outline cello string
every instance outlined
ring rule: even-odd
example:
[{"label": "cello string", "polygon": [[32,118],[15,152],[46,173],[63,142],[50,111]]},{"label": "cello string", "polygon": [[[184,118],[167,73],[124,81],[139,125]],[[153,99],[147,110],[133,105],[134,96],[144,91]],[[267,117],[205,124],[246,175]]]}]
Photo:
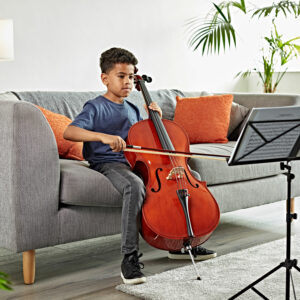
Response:
[{"label": "cello string", "polygon": [[[186,189],[186,180],[184,179],[182,179],[182,170],[179,165],[178,160],[176,157],[169,156],[174,172],[175,170],[174,174],[177,184],[178,189]],[[165,144],[165,148],[169,149],[173,149],[175,150],[173,145],[170,139],[162,122],[162,121],[158,115],[159,114],[155,114],[156,121],[159,127],[162,134],[162,138],[163,138]]]},{"label": "cello string", "polygon": [[[186,189],[186,181],[184,177],[182,177],[182,171],[181,167],[178,162],[178,159],[175,157],[169,156],[169,158],[172,164],[172,166],[175,171],[175,176],[178,188],[179,189]],[[161,129],[163,136],[168,138],[164,138],[166,144],[166,148],[169,149],[174,149],[174,145],[173,147],[171,140],[169,138],[165,128],[161,120],[158,116],[156,113],[156,117],[159,118],[159,121],[157,122],[159,127],[163,127],[159,129]]]},{"label": "cello string", "polygon": [[[175,171],[174,174],[176,181],[178,189],[182,189],[186,188],[186,184],[185,180],[182,180],[181,174],[178,168],[177,167],[179,166],[178,161],[179,160],[175,157],[169,156],[170,161],[173,169]],[[165,148],[170,149],[174,149],[174,146],[171,144],[169,143],[171,142],[169,138],[165,137],[167,136],[166,130],[158,114],[154,114],[156,123],[157,124],[163,140],[163,143],[166,145],[162,145],[164,149]]]},{"label": "cello string", "polygon": [[[156,112],[149,110],[149,114],[155,126],[158,135],[164,149],[170,149],[175,150],[163,124],[158,114],[158,112]],[[175,170],[174,174],[176,181],[178,190],[179,189],[186,189],[186,181],[184,177],[184,181],[181,175],[182,171],[177,171],[181,169],[177,168],[178,164],[178,159],[175,157],[169,156],[170,161],[172,166],[172,171]],[[152,103],[151,97],[146,87],[144,80],[139,80],[141,89],[143,93],[146,103],[148,106]]]},{"label": "cello string", "polygon": [[[172,145],[170,140],[163,125],[162,121],[159,116],[158,112],[150,111],[149,113],[154,124],[160,141],[164,150],[170,149],[175,150],[173,145]],[[180,176],[178,176],[176,166],[176,159],[173,158],[175,157],[169,156],[170,161],[172,166],[172,170],[175,170],[175,177],[178,189],[183,188],[182,183],[179,179]],[[145,91],[144,95],[146,99],[147,105],[150,105],[151,101],[150,95],[149,95]]]}]

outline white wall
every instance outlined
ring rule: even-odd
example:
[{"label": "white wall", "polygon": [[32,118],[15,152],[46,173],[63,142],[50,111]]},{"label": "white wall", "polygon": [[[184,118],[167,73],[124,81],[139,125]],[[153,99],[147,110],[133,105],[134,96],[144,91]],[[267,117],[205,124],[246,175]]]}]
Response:
[{"label": "white wall", "polygon": [[[211,6],[212,1],[202,0],[95,0],[0,0],[0,18],[12,18],[14,22],[15,61],[0,63],[0,90],[104,90],[99,78],[100,71],[98,65],[99,56],[101,52],[113,46],[124,47],[131,51],[139,58],[139,71],[152,76],[153,82],[148,89],[175,88],[186,90],[229,91],[253,91],[253,83],[233,79],[236,73],[248,67],[249,62],[257,56],[258,47],[257,32],[262,30],[263,26],[257,22],[249,22],[241,17],[237,17],[237,21],[242,30],[238,37],[239,45],[224,54],[201,57],[200,52],[193,52],[187,45],[187,36],[185,24],[192,17],[206,14]],[[299,81],[299,72],[294,72],[290,77],[289,86],[290,92],[300,92]]]}]

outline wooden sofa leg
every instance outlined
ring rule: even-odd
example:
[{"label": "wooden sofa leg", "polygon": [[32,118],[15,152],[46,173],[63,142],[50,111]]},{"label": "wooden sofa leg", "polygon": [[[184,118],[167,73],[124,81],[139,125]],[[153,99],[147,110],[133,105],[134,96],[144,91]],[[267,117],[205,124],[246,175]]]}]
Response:
[{"label": "wooden sofa leg", "polygon": [[23,252],[23,273],[24,283],[27,284],[33,284],[35,280],[35,250],[30,250]]}]

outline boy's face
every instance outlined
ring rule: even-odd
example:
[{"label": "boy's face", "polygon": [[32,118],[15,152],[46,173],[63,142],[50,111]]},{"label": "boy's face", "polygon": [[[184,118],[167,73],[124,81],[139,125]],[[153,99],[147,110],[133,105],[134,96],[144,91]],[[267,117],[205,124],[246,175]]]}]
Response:
[{"label": "boy's face", "polygon": [[133,87],[134,81],[134,66],[130,64],[120,63],[114,65],[113,69],[112,69],[107,73],[102,73],[101,76],[102,82],[106,85],[107,89],[107,93],[105,95],[107,98],[115,102],[121,103],[123,102],[123,98],[127,97],[130,93]]}]

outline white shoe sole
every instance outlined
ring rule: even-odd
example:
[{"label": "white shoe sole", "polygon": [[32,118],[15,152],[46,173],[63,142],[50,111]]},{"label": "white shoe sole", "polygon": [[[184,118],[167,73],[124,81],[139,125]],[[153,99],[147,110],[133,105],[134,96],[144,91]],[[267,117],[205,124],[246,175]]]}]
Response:
[{"label": "white shoe sole", "polygon": [[[191,259],[189,254],[176,254],[168,253],[168,258],[173,259],[181,260],[184,259]],[[217,255],[217,253],[212,253],[214,254],[206,255],[198,255],[195,257],[194,258],[195,261],[202,261],[207,260],[213,258],[215,258]]]},{"label": "white shoe sole", "polygon": [[124,283],[127,284],[133,284],[131,285],[145,283],[146,281],[146,277],[143,277],[131,279],[126,279],[123,275],[121,271],[121,278],[122,278]]}]

